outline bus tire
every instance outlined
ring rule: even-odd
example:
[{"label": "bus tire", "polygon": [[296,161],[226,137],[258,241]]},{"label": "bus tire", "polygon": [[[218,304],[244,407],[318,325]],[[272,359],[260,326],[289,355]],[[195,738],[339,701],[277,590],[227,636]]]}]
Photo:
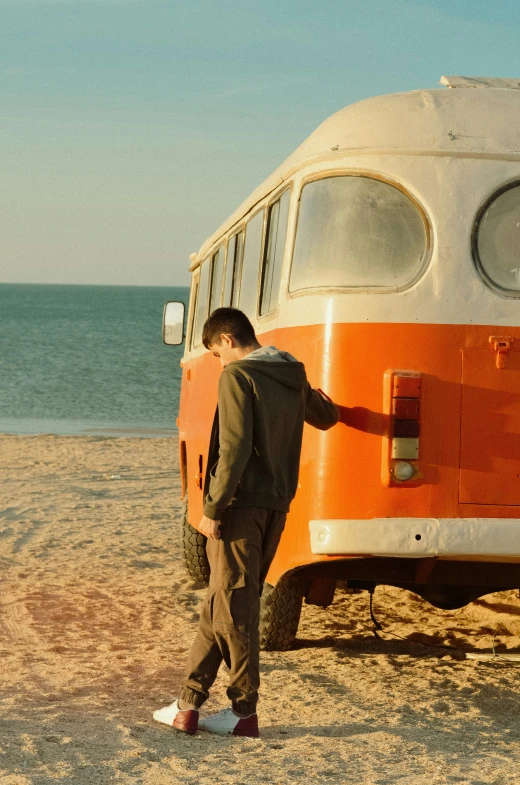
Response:
[{"label": "bus tire", "polygon": [[274,587],[265,582],[261,598],[260,623],[260,646],[263,651],[286,651],[292,648],[297,634],[303,599],[303,590],[299,581],[293,577],[284,577]]},{"label": "bus tire", "polygon": [[201,583],[209,583],[210,568],[206,553],[206,537],[189,524],[188,519],[188,512],[187,500],[183,504],[181,517],[182,539],[182,548],[184,563],[187,570],[191,578],[196,582]]}]

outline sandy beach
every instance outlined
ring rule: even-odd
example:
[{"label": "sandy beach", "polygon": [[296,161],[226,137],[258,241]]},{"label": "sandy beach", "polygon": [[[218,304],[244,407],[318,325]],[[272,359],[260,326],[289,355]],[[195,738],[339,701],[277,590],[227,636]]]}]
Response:
[{"label": "sandy beach", "polygon": [[[203,592],[189,580],[183,568],[178,547],[179,483],[176,446],[174,439],[0,436],[0,651],[2,662],[0,729],[0,784],[5,785],[89,784],[126,783],[133,785],[303,783],[348,783],[354,785],[473,785],[519,783],[520,669],[512,664],[484,664],[463,659],[462,651],[490,650],[494,632],[499,649],[520,650],[520,601],[515,591],[491,595],[452,613],[436,610],[413,594],[386,587],[377,588],[374,608],[384,630],[382,642],[373,637],[367,594],[338,590],[333,606],[325,610],[305,605],[296,648],[288,653],[262,653],[261,739],[216,738],[202,732],[191,738],[152,722],[151,712],[176,696]],[[204,711],[210,712],[226,706],[223,672]]]}]

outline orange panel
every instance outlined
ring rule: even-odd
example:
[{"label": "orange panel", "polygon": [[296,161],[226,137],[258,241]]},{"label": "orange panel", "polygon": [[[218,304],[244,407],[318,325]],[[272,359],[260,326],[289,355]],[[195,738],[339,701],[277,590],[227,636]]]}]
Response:
[{"label": "orange panel", "polygon": [[186,485],[188,500],[188,519],[191,524],[197,525],[202,517],[203,503],[203,493],[199,479],[200,473],[199,456],[202,456],[202,475],[205,471],[212,424],[216,406],[218,380],[220,373],[220,362],[210,353],[206,352],[201,358],[189,363],[184,362],[179,413],[179,438],[185,441],[186,459]]},{"label": "orange panel", "polygon": [[[293,502],[283,537],[267,580],[273,583],[288,570],[317,561],[330,561],[330,557],[313,555],[310,550],[309,520],[330,518],[365,519],[376,517],[517,517],[520,495],[516,489],[520,472],[520,413],[515,410],[520,381],[520,333],[520,328],[506,328],[516,338],[503,370],[496,370],[496,353],[489,348],[489,337],[497,332],[493,326],[469,325],[354,324],[312,325],[273,330],[260,336],[262,345],[274,344],[304,361],[311,385],[321,388],[344,409],[344,421],[325,433],[305,425],[298,492]],[[420,482],[414,486],[383,483],[381,469],[392,396],[384,387],[386,372],[390,369],[413,369],[421,373],[420,406]],[[186,443],[189,520],[196,524],[202,513],[202,491],[197,487],[198,455],[202,454],[205,467],[220,371],[219,361],[209,353],[185,363],[180,408],[180,433]],[[464,350],[463,445],[461,461],[461,350]],[[486,491],[479,486],[488,473],[492,479]],[[459,500],[459,474],[464,474],[461,492],[462,505]]]},{"label": "orange panel", "polygon": [[509,352],[503,368],[497,368],[496,353],[489,350],[463,350],[463,375],[461,429],[460,502],[493,505],[520,505],[520,352]]}]

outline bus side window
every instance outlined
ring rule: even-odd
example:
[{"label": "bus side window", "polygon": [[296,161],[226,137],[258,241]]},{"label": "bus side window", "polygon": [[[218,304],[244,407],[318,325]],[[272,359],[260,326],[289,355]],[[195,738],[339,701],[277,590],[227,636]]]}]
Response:
[{"label": "bus side window", "polygon": [[199,271],[195,271],[192,280],[192,286],[190,294],[188,320],[187,334],[186,341],[186,346],[192,348],[193,346],[194,325],[195,319],[195,309],[197,301],[199,282]]},{"label": "bus side window", "polygon": [[248,221],[246,228],[239,299],[239,307],[248,317],[253,322],[256,318],[256,310],[257,302],[260,256],[262,242],[263,228],[264,210],[261,210]]},{"label": "bus side window", "polygon": [[268,314],[276,308],[278,304],[283,260],[287,230],[288,212],[290,197],[290,190],[286,190],[278,200],[271,205],[269,209],[262,275],[262,284],[260,306],[260,315]]},{"label": "bus side window", "polygon": [[211,289],[209,309],[210,315],[216,308],[220,307],[221,301],[223,264],[224,260],[224,246],[221,246],[213,255],[211,269]]},{"label": "bus side window", "polygon": [[243,257],[244,234],[243,230],[232,238],[235,240],[233,266],[232,288],[231,303],[233,307],[238,307],[240,292],[240,281]]},{"label": "bus side window", "polygon": [[309,182],[302,187],[290,280],[290,291],[320,288],[376,289],[396,292],[409,286],[420,272],[428,256],[429,242],[428,223],[419,208],[404,191],[391,184],[370,176],[345,174],[338,176],[333,175]]},{"label": "bus side window", "polygon": [[231,305],[231,301],[233,282],[234,262],[235,258],[236,240],[236,235],[229,238],[227,245],[226,257],[225,274],[223,292],[223,299],[222,303],[225,308]]},{"label": "bus side window", "polygon": [[207,316],[210,272],[210,260],[208,256],[201,264],[200,269],[196,306],[195,304],[195,316],[192,345],[194,347],[200,346],[202,341],[202,329]]}]

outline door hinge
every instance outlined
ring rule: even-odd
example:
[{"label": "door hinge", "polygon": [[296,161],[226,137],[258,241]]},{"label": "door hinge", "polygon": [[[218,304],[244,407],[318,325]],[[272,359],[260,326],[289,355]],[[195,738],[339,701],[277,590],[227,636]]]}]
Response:
[{"label": "door hinge", "polygon": [[489,339],[490,348],[496,353],[496,369],[504,369],[506,364],[506,358],[511,348],[514,338],[509,336],[490,336]]}]

